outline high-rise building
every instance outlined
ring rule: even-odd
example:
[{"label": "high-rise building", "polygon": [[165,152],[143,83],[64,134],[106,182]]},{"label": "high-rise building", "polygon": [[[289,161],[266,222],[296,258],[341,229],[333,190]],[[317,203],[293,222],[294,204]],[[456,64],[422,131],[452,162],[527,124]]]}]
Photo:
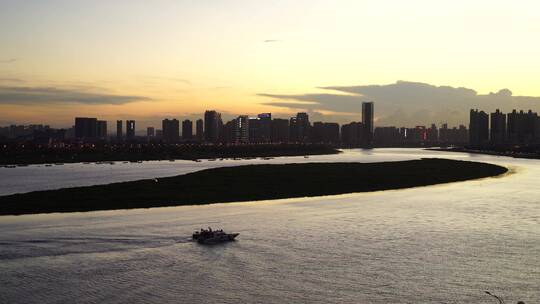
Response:
[{"label": "high-rise building", "polygon": [[362,123],[364,127],[364,136],[363,140],[365,144],[369,145],[371,144],[373,140],[374,124],[374,103],[372,102],[363,102],[362,105]]},{"label": "high-rise building", "polygon": [[81,139],[95,139],[97,136],[97,118],[77,117],[75,119],[75,137]]},{"label": "high-rise building", "polygon": [[309,119],[309,115],[303,112],[299,112],[296,116],[291,118],[289,126],[290,130],[290,140],[294,142],[307,142],[309,139],[309,134],[311,126]]},{"label": "high-rise building", "polygon": [[271,141],[272,131],[271,133],[272,127],[272,114],[270,113],[262,113],[257,115],[258,121],[259,121],[259,125],[258,138],[259,142],[269,142]]},{"label": "high-rise building", "polygon": [[135,137],[135,120],[126,120],[126,139],[134,139]]},{"label": "high-rise building", "polygon": [[252,143],[262,143],[261,126],[260,120],[257,116],[256,118],[249,118],[249,142]]},{"label": "high-rise building", "polygon": [[240,116],[234,120],[234,142],[237,143],[248,143],[249,141],[249,120],[248,116],[243,115],[241,116]]},{"label": "high-rise building", "polygon": [[97,136],[97,137],[103,139],[107,137],[107,122],[108,121],[98,120],[96,125],[97,131],[96,130]]},{"label": "high-rise building", "polygon": [[193,123],[191,120],[187,119],[182,122],[182,136],[183,140],[187,141],[192,140],[193,136]]},{"label": "high-rise building", "polygon": [[490,114],[491,123],[490,134],[490,142],[493,144],[503,144],[506,140],[506,115],[503,113],[501,113],[498,108],[496,111]]},{"label": "high-rise building", "polygon": [[122,120],[117,120],[116,128],[116,132],[117,140],[121,140],[123,137],[123,124]]},{"label": "high-rise building", "polygon": [[179,121],[176,119],[164,119],[162,122],[162,140],[165,142],[169,143],[173,143],[178,142],[179,138]]},{"label": "high-rise building", "polygon": [[519,112],[513,109],[512,113],[507,113],[507,123],[508,141],[513,144],[524,144],[533,142],[535,137],[536,137],[534,133],[535,129],[536,121],[538,117],[537,113],[531,111],[525,112],[522,110]]},{"label": "high-rise building", "polygon": [[341,138],[342,144],[348,147],[357,147],[364,141],[363,137],[365,133],[363,124],[359,122],[352,122],[348,124],[342,125],[341,130]]},{"label": "high-rise building", "polygon": [[483,111],[480,111],[471,109],[470,112],[469,137],[469,144],[474,147],[483,145],[487,143],[489,139],[489,121],[488,114]]},{"label": "high-rise building", "polygon": [[204,122],[202,119],[198,119],[196,122],[196,140],[199,141],[203,141],[204,137]]},{"label": "high-rise building", "polygon": [[285,143],[289,142],[289,121],[286,119],[273,119],[271,123],[271,141],[274,143]]},{"label": "high-rise building", "polygon": [[147,127],[147,137],[155,137],[155,128],[153,127]]},{"label": "high-rise building", "polygon": [[221,114],[215,111],[211,110],[212,111],[206,111],[204,115],[204,129],[205,139],[207,142],[211,142],[215,143],[220,140],[220,130],[222,126]]}]

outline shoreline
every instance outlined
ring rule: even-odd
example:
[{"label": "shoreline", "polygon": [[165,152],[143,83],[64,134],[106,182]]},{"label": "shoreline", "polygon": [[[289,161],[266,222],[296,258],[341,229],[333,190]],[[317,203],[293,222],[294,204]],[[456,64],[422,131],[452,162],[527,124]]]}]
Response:
[{"label": "shoreline", "polygon": [[279,144],[275,145],[262,144],[256,145],[223,146],[219,145],[199,145],[187,146],[165,145],[161,146],[145,145],[139,147],[121,146],[117,149],[112,147],[101,146],[93,148],[54,149],[42,147],[38,151],[0,150],[0,167],[22,167],[30,165],[56,165],[72,163],[103,163],[183,160],[192,161],[197,161],[205,159],[246,159],[274,157],[321,155],[330,155],[342,153],[339,149],[326,145],[304,144]]},{"label": "shoreline", "polygon": [[372,163],[315,163],[272,165],[250,165],[214,168],[171,177],[149,179],[92,186],[58,189],[0,196],[0,215],[16,215],[61,212],[74,212],[180,206],[185,205],[198,205],[307,197],[402,189],[498,176],[507,173],[508,169],[500,166],[484,163],[431,158],[418,160]]},{"label": "shoreline", "polygon": [[426,150],[431,151],[451,152],[464,153],[476,154],[487,155],[495,156],[508,157],[523,159],[540,159],[540,155],[536,153],[505,151],[481,150],[470,149],[464,148],[426,148]]}]

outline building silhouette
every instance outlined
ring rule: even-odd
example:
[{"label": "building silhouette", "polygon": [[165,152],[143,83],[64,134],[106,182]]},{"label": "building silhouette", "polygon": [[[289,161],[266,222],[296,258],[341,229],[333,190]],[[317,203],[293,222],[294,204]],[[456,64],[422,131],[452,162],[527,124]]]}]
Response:
[{"label": "building silhouette", "polygon": [[204,135],[205,141],[210,142],[217,143],[220,139],[220,131],[223,124],[221,118],[221,114],[213,110],[205,111],[204,118]]},{"label": "building silhouette", "polygon": [[76,117],[75,120],[75,137],[79,139],[95,139],[97,136],[97,118],[80,117]]},{"label": "building silhouette", "polygon": [[178,142],[179,138],[179,121],[176,119],[165,119],[163,120],[162,121],[162,140],[167,143],[174,143]]},{"label": "building silhouette", "polygon": [[235,143],[249,143],[249,120],[248,116],[244,115],[240,116],[234,120],[234,139],[233,139]]},{"label": "building silhouette", "polygon": [[188,141],[192,140],[193,136],[193,123],[191,120],[187,119],[183,121],[182,122],[182,138],[184,141]]},{"label": "building silhouette", "polygon": [[135,137],[135,120],[126,120],[126,139],[134,139]]},{"label": "building silhouette", "polygon": [[198,119],[196,122],[196,140],[200,142],[203,141],[204,137],[204,122],[202,119]]},{"label": "building silhouette", "polygon": [[506,115],[503,113],[501,113],[498,108],[497,111],[490,114],[491,125],[490,132],[490,142],[493,144],[502,144],[506,142]]},{"label": "building silhouette", "polygon": [[309,120],[309,115],[304,112],[299,112],[296,116],[291,118],[289,123],[290,133],[290,141],[303,143],[309,141],[309,134],[311,126]]},{"label": "building silhouette", "polygon": [[271,141],[274,143],[285,143],[289,142],[289,121],[290,120],[277,118],[272,120],[271,125]]},{"label": "building silhouette", "polygon": [[481,111],[470,109],[469,136],[469,146],[476,147],[484,145],[488,142],[489,138],[489,123],[488,114],[483,111]]},{"label": "building silhouette", "polygon": [[121,140],[123,137],[123,124],[122,120],[117,120],[116,123],[116,134],[117,140]]},{"label": "building silhouette", "polygon": [[97,129],[96,132],[97,137],[103,139],[107,138],[107,121],[102,120],[98,120],[96,126]]},{"label": "building silhouette", "polygon": [[147,137],[155,137],[155,128],[153,127],[147,127]]},{"label": "building silhouette", "polygon": [[369,145],[371,145],[373,141],[374,123],[374,103],[372,102],[362,102],[362,121],[364,128],[364,133],[363,140],[364,144]]},{"label": "building silhouette", "polygon": [[359,122],[350,122],[352,123],[341,125],[341,140],[342,144],[346,147],[359,147],[366,140],[364,139],[365,133],[365,128],[363,124]]}]

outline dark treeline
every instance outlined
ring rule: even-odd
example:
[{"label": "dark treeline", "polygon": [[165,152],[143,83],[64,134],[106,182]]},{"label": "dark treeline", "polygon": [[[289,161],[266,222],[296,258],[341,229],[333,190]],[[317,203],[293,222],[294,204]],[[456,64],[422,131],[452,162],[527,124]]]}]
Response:
[{"label": "dark treeline", "polygon": [[18,145],[0,145],[0,165],[59,163],[88,162],[117,161],[139,161],[181,159],[188,160],[220,158],[264,157],[332,154],[339,153],[339,151],[329,146],[316,144],[265,144],[243,145],[210,145],[200,144],[186,145],[145,143],[147,144],[133,143],[116,144],[99,143],[95,144],[71,144],[55,147],[34,144]]},{"label": "dark treeline", "polygon": [[315,196],[404,188],[429,185],[494,176],[507,172],[507,168],[484,163],[438,159],[424,159],[408,161],[377,163],[317,163],[274,165],[256,165],[215,168],[179,176],[93,186],[34,192],[0,197],[0,214],[5,215],[56,212],[66,212],[121,209],[203,204]]}]

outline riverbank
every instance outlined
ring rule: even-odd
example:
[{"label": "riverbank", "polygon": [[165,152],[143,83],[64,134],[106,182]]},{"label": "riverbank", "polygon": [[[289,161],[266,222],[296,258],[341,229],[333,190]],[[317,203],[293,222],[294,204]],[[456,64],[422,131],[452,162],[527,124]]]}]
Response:
[{"label": "riverbank", "polygon": [[235,145],[191,144],[156,144],[152,143],[140,144],[120,143],[122,144],[103,144],[81,145],[75,144],[53,147],[38,145],[0,145],[0,166],[9,166],[39,164],[54,164],[92,162],[105,162],[126,161],[135,162],[157,160],[193,160],[204,159],[274,157],[316,155],[336,154],[341,152],[332,146],[316,144],[257,144]]},{"label": "riverbank", "polygon": [[205,204],[318,196],[405,188],[468,180],[499,175],[508,172],[506,168],[491,164],[441,159],[424,159],[408,161],[373,163],[317,163],[274,165],[254,165],[208,169],[188,174],[165,178],[151,179],[103,185],[34,192],[4,196],[0,196],[0,215],[14,215],[40,213],[88,211]]},{"label": "riverbank", "polygon": [[497,150],[475,149],[471,149],[460,147],[453,148],[427,148],[426,150],[438,151],[451,152],[455,152],[487,155],[500,156],[528,159],[540,159],[540,154],[537,152],[530,152],[515,150],[503,150],[499,151]]}]

